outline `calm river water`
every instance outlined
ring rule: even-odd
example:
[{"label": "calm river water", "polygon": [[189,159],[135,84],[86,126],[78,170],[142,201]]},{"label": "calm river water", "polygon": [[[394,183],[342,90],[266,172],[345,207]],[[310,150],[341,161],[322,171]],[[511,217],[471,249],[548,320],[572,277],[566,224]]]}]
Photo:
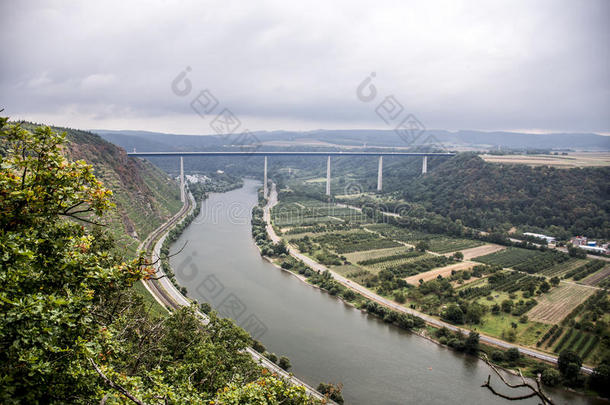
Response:
[{"label": "calm river water", "polygon": [[[269,351],[290,357],[294,374],[314,387],[321,381],[341,383],[347,404],[507,404],[512,403],[496,397],[480,386],[490,372],[486,364],[473,357],[462,355],[380,321],[305,283],[262,259],[251,237],[250,215],[252,207],[256,204],[259,181],[245,180],[243,188],[222,194],[213,194],[204,202],[201,216],[188,227],[174,246],[175,251],[187,241],[184,251],[170,260],[180,284],[186,286],[190,297],[210,303],[220,314],[234,319],[263,343]],[[561,391],[552,393],[558,404],[589,404],[595,401]],[[518,402],[522,404],[536,404],[533,400]]]}]

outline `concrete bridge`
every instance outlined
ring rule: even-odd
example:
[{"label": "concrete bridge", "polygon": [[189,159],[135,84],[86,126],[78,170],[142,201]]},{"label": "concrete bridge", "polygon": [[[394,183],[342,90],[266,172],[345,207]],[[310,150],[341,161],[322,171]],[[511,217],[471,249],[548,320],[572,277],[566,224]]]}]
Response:
[{"label": "concrete bridge", "polygon": [[134,151],[126,155],[137,157],[163,157],[176,156],[180,157],[180,168],[181,198],[184,202],[186,197],[185,193],[184,180],[183,157],[188,156],[248,156],[257,155],[264,156],[264,183],[263,187],[264,193],[264,197],[268,199],[267,174],[267,161],[269,156],[327,156],[327,164],[326,195],[331,196],[330,182],[331,178],[331,156],[370,156],[379,158],[377,184],[377,191],[382,191],[383,175],[383,156],[413,156],[422,157],[422,174],[427,173],[427,158],[436,156],[443,157],[451,157],[456,153],[395,152],[360,152],[346,151],[324,152],[305,152],[283,151],[231,151],[221,152],[217,151],[203,152],[138,152]]}]

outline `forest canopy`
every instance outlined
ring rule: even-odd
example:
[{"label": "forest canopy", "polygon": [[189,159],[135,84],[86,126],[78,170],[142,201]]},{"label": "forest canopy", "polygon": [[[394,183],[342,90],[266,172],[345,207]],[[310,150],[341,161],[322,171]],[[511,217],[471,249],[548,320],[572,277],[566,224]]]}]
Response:
[{"label": "forest canopy", "polygon": [[555,236],[581,235],[610,239],[610,167],[571,169],[560,169],[552,167],[532,167],[524,165],[503,165],[486,162],[475,154],[465,153],[444,162],[427,175],[411,181],[402,188],[404,200],[421,203],[428,209],[454,220],[459,219],[467,226],[485,230],[502,230],[513,225],[520,226],[526,225],[545,229]]}]

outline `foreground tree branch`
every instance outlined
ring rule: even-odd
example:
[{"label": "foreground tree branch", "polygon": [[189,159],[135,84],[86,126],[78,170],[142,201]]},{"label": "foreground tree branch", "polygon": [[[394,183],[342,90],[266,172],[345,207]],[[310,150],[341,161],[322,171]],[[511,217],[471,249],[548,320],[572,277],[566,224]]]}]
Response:
[{"label": "foreground tree branch", "polygon": [[125,396],[135,403],[141,405],[145,405],[144,403],[135,397],[131,394],[126,389],[110,380],[101,370],[95,362],[89,357],[89,361],[96,371],[109,386],[118,391]]},{"label": "foreground tree branch", "polygon": [[501,373],[488,359],[486,355],[483,355],[483,359],[506,386],[513,389],[526,388],[530,390],[530,392],[519,396],[512,396],[500,393],[493,388],[490,382],[491,375],[488,375],[487,381],[481,386],[488,389],[495,395],[508,400],[513,401],[523,400],[534,397],[538,397],[544,405],[555,405],[553,401],[542,391],[539,374],[536,378],[536,386],[533,385],[527,382],[520,370],[518,370],[522,382],[518,384],[510,384]]}]

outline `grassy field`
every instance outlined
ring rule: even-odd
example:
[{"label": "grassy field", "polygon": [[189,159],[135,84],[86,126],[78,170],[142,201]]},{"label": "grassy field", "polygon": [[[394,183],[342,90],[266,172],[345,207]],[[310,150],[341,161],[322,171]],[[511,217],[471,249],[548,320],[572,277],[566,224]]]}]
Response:
[{"label": "grassy field", "polygon": [[554,324],[559,323],[579,305],[596,291],[591,288],[572,284],[562,283],[561,285],[553,289],[548,293],[541,296],[538,300],[538,304],[526,314],[530,319],[545,323]]},{"label": "grassy field", "polygon": [[336,272],[345,277],[346,277],[351,273],[357,272],[362,270],[359,266],[353,265],[347,264],[349,265],[345,265],[331,266],[331,269]]},{"label": "grassy field", "polygon": [[582,152],[578,153],[570,153],[566,156],[560,155],[480,155],[486,161],[495,163],[512,164],[523,164],[531,166],[552,166],[560,168],[593,167],[610,166],[610,153],[604,152]]},{"label": "grassy field", "polygon": [[552,326],[543,323],[530,321],[524,324],[519,322],[519,317],[509,314],[494,315],[487,313],[482,319],[482,324],[471,326],[478,331],[496,337],[502,338],[503,333],[513,329],[513,325],[518,325],[515,329],[516,335],[515,341],[521,344],[530,346],[535,345],[541,335],[542,335]]},{"label": "grassy field", "polygon": [[306,180],[304,181],[307,183],[324,183],[326,182],[326,178],[322,177],[317,177],[319,178],[314,178]]}]

